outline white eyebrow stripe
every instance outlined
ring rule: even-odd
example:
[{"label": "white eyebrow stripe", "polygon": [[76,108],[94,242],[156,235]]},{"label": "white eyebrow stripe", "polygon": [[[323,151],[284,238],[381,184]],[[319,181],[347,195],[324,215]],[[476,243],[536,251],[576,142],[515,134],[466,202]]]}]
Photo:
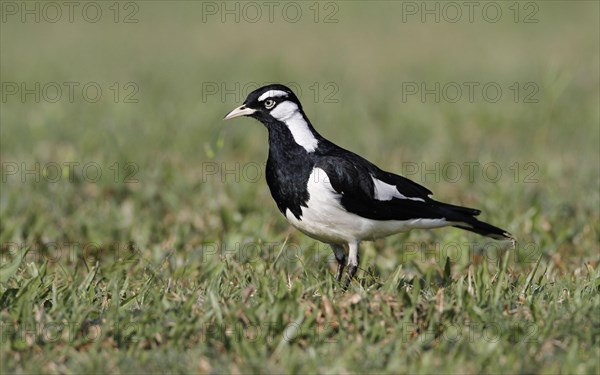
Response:
[{"label": "white eyebrow stripe", "polygon": [[258,99],[258,101],[263,101],[267,98],[272,97],[281,97],[286,96],[289,94],[287,92],[280,90],[269,90],[261,95]]},{"label": "white eyebrow stripe", "polygon": [[374,184],[375,196],[376,200],[384,201],[388,201],[394,198],[414,200],[415,201],[425,201],[421,198],[415,197],[408,197],[402,194],[397,190],[396,186],[386,183],[376,178],[375,176],[371,175]]}]

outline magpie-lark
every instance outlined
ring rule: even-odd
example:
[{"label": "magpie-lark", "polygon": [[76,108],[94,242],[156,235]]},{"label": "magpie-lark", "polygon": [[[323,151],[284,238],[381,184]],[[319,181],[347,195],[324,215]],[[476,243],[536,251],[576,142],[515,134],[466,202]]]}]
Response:
[{"label": "magpie-lark", "polygon": [[348,270],[345,284],[346,288],[358,269],[359,261],[359,245],[361,241],[372,240],[417,228],[422,229],[452,226],[500,240],[514,240],[513,236],[506,231],[476,219],[480,210],[434,201],[430,190],[404,177],[384,171],[360,156],[336,145],[319,134],[306,116],[297,97],[288,87],[278,84],[272,84],[258,89],[250,93],[243,104],[226,115],[224,120],[242,116],[252,117],[264,124],[268,130],[269,151],[266,169],[266,179],[272,195],[279,209],[292,225],[312,238],[330,244],[338,263],[336,279],[341,281],[346,259],[346,246],[348,251]]}]

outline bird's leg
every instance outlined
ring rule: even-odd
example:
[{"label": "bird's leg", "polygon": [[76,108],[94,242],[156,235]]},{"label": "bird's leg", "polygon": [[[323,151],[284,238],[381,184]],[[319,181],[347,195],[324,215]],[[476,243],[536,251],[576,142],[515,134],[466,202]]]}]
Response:
[{"label": "bird's leg", "polygon": [[345,253],[344,248],[342,245],[336,244],[330,244],[331,248],[333,249],[336,260],[338,264],[337,268],[336,277],[336,281],[340,282],[342,277],[343,272],[345,265],[346,257]]},{"label": "bird's leg", "polygon": [[345,284],[346,289],[357,271],[359,262],[359,242],[349,242],[348,270],[347,277]]}]

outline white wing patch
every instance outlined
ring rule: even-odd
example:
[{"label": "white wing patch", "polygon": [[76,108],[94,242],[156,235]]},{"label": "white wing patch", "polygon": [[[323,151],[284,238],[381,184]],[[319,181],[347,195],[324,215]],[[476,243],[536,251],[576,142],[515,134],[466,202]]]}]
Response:
[{"label": "white wing patch", "polygon": [[290,101],[284,101],[277,105],[270,113],[273,117],[282,122],[288,127],[296,143],[303,147],[308,152],[314,152],[318,145],[318,141],[313,134],[298,107],[296,104]]},{"label": "white wing patch", "polygon": [[388,201],[394,199],[392,198],[406,199],[425,202],[422,198],[408,197],[400,193],[396,187],[396,186],[386,183],[378,179],[371,175],[374,185],[375,199],[382,201]]},{"label": "white wing patch", "polygon": [[268,98],[273,97],[281,97],[286,96],[289,94],[287,92],[280,90],[270,90],[266,92],[259,96],[258,101],[263,101]]}]

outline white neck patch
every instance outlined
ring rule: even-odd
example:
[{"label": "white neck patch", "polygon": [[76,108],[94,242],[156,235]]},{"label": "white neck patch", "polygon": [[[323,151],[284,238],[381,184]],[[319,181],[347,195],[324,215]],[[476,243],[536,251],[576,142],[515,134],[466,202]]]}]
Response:
[{"label": "white neck patch", "polygon": [[259,96],[258,101],[263,101],[268,98],[271,97],[281,97],[286,96],[289,94],[287,92],[279,90],[270,90],[266,92]]},{"label": "white neck patch", "polygon": [[308,152],[314,152],[318,145],[318,141],[312,132],[297,105],[290,101],[284,101],[277,105],[270,113],[274,118],[284,123],[290,131],[296,143],[303,147]]}]

